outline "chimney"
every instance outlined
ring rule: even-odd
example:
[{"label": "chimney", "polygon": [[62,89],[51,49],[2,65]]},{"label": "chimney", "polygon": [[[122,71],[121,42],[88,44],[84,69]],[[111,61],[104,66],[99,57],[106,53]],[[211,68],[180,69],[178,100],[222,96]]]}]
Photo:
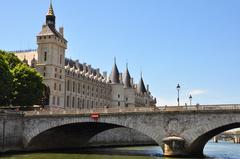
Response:
[{"label": "chimney", "polygon": [[87,72],[85,71],[87,71],[86,64],[87,63],[83,63],[83,71]]},{"label": "chimney", "polygon": [[92,73],[92,69],[91,65],[88,65],[88,72],[91,73]]},{"label": "chimney", "polygon": [[46,25],[44,25],[46,24],[42,25],[42,29],[45,29]]},{"label": "chimney", "polygon": [[79,66],[79,60],[77,60],[75,61],[75,65],[77,68],[81,68]]},{"label": "chimney", "polygon": [[149,94],[149,85],[147,83],[147,91]]},{"label": "chimney", "polygon": [[64,28],[62,27],[59,28],[59,32],[63,37],[64,35]]},{"label": "chimney", "polygon": [[119,73],[119,79],[120,83],[123,83],[122,74],[123,73]]},{"label": "chimney", "polygon": [[105,71],[104,70],[103,75],[104,79],[107,79],[107,72]]},{"label": "chimney", "polygon": [[98,68],[97,67],[96,72],[96,73],[98,77],[100,73],[100,69]]},{"label": "chimney", "polygon": [[130,80],[131,84],[131,86],[135,87],[134,86],[134,84],[133,80],[135,79],[131,78],[131,82]]}]

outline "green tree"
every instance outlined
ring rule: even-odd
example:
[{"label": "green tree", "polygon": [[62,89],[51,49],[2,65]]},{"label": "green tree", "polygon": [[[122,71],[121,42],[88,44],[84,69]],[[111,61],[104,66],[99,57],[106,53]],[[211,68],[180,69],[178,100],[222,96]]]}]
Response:
[{"label": "green tree", "polygon": [[13,69],[17,64],[22,63],[18,58],[17,56],[12,53],[0,50],[0,54],[2,54],[8,64],[10,69]]},{"label": "green tree", "polygon": [[12,77],[7,61],[5,59],[4,55],[0,53],[0,106],[5,106],[9,104],[11,92],[12,92]]},{"label": "green tree", "polygon": [[13,86],[14,90],[13,95],[13,101],[14,105],[27,106],[31,106],[39,102],[42,97],[43,92],[43,88],[42,77],[36,70],[29,67],[25,64],[20,63],[14,67],[12,71],[13,79]]}]

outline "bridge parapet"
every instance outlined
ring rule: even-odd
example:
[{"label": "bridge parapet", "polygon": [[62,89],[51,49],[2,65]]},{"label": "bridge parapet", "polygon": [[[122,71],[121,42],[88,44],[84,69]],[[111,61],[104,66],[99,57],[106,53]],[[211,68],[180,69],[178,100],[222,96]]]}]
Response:
[{"label": "bridge parapet", "polygon": [[231,110],[240,110],[240,104],[226,104],[222,105],[206,105],[186,106],[168,106],[160,107],[140,108],[111,108],[91,109],[45,109],[33,111],[25,112],[25,116],[45,115],[71,115],[76,115],[96,113],[105,114],[124,113],[138,113],[157,112],[163,112],[161,113],[167,112],[165,113],[172,112],[183,112],[200,111],[205,112],[212,111]]}]

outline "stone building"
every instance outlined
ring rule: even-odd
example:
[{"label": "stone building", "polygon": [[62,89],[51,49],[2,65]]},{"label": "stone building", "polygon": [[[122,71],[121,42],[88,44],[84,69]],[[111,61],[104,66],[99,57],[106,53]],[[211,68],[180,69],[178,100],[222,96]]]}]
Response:
[{"label": "stone building", "polygon": [[157,100],[151,96],[148,85],[146,89],[142,76],[138,85],[134,83],[127,66],[124,74],[120,73],[117,67],[116,60],[115,61],[110,76],[108,77],[106,72],[100,73],[100,69],[91,68],[93,67],[85,63],[81,64],[78,60],[72,60],[65,57],[65,51],[67,48],[67,41],[64,37],[64,28],[62,27],[57,30],[55,25],[56,23],[56,19],[52,5],[51,3],[46,17],[46,21],[37,37],[37,43],[38,47],[37,50],[23,51],[15,52],[15,55],[24,62],[30,66],[36,68],[41,73],[44,78],[44,82],[48,89],[49,93],[49,99],[47,103],[50,107],[88,109],[92,108],[115,107],[148,107],[155,106]]}]

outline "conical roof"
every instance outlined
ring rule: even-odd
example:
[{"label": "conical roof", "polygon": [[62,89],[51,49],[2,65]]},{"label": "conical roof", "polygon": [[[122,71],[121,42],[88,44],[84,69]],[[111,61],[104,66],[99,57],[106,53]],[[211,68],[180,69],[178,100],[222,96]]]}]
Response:
[{"label": "conical roof", "polygon": [[128,88],[132,87],[131,82],[131,77],[128,69],[128,65],[126,68],[126,70],[124,76],[124,81],[123,79],[124,87],[124,88]]},{"label": "conical roof", "polygon": [[137,87],[137,92],[139,93],[143,93],[147,92],[146,89],[142,76],[141,77],[141,78]]},{"label": "conical roof", "polygon": [[119,76],[119,72],[116,64],[116,60],[115,58],[114,63],[111,74],[110,78],[111,82],[111,83],[116,84],[116,83],[120,83]]}]

